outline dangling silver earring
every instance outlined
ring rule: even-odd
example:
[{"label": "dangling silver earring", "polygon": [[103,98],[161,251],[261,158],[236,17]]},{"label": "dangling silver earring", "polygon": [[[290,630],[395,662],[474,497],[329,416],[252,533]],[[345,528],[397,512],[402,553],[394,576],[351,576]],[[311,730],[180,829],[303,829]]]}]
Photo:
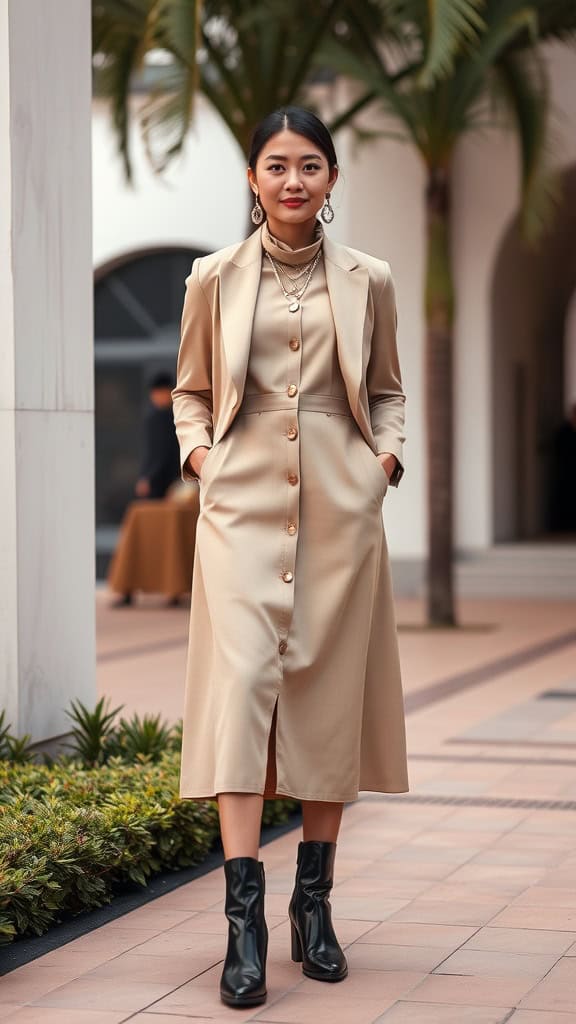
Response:
[{"label": "dangling silver earring", "polygon": [[335,214],[334,210],[331,205],[330,200],[330,192],[326,193],[325,202],[322,208],[321,213],[321,219],[327,224],[331,223],[334,218]]},{"label": "dangling silver earring", "polygon": [[260,225],[264,218],[264,212],[262,207],[259,202],[259,198],[257,193],[255,193],[255,200],[254,205],[251,211],[251,219],[255,225]]}]

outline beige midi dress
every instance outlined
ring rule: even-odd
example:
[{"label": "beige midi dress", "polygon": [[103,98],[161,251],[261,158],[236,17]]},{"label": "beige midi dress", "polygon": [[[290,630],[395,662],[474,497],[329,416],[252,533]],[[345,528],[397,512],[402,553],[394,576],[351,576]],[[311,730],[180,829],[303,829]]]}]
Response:
[{"label": "beige midi dress", "polygon": [[[317,801],[352,801],[361,790],[400,792],[408,789],[403,706],[395,620],[382,508],[389,478],[352,417],[339,364],[333,318],[322,255],[297,312],[291,312],[264,252],[243,399],[230,429],[209,451],[202,466],[193,578],[180,790],[182,798],[210,798],[221,792],[261,793]],[[262,230],[262,246],[285,263],[300,263],[312,257],[323,243],[321,224],[314,244],[294,251]]]}]

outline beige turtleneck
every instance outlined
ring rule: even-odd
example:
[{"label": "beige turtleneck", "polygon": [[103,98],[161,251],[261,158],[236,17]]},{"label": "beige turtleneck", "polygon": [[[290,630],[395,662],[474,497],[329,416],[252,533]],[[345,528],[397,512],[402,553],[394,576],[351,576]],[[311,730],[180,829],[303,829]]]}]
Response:
[{"label": "beige turtleneck", "polygon": [[[316,266],[301,302],[301,308],[295,313],[288,312],[289,303],[279,285],[270,262],[263,253],[261,278],[254,316],[251,345],[245,387],[245,395],[285,392],[289,384],[296,384],[300,393],[346,397],[346,391],[338,360],[333,316],[326,283],[323,255]],[[322,224],[318,222],[314,240],[310,245],[296,249],[273,237],[265,221],[260,230],[263,249],[282,262],[292,265],[307,262],[314,257],[322,245],[324,236]]]}]

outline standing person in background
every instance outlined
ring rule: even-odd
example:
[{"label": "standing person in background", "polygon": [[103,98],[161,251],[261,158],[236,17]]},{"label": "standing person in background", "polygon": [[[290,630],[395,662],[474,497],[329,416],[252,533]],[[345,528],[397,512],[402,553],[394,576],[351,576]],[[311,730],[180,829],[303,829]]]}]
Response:
[{"label": "standing person in background", "polygon": [[135,486],[135,493],[138,498],[163,499],[168,489],[180,475],[179,448],[173,419],[171,390],[174,386],[173,379],[169,373],[159,372],[151,380],[149,386],[149,403],[144,422],[144,449],[139,478]]},{"label": "standing person in background", "polygon": [[290,106],[268,116],[254,132],[247,175],[255,198],[252,218],[259,228],[246,240],[195,261],[187,283],[174,405],[184,479],[199,479],[200,503],[194,564],[180,791],[186,799],[217,798],[225,860],[228,945],[220,986],[221,999],[229,1006],[254,1006],[266,1000],[267,929],[264,914],[264,868],[258,857],[263,797],[290,796],[303,802],[303,841],[299,844],[295,885],[289,907],[292,958],[310,979],[341,982],[349,969],[332,924],[330,902],[336,845],[344,802],[357,800],[359,791],[402,792],[408,788],[402,691],[389,565],[381,508],[389,485],[397,486],[403,474],[404,397],[397,351],[395,294],[389,263],[330,241],[317,217],[332,221],[331,191],[338,175],[336,153],[327,127],[311,112]]}]

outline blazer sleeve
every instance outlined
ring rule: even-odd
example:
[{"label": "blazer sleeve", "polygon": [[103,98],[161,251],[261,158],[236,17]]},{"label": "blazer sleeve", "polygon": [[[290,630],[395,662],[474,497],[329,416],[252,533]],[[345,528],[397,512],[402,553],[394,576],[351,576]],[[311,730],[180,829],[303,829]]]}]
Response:
[{"label": "blazer sleeve", "polygon": [[172,393],[174,419],[180,450],[181,478],[186,481],[198,479],[197,474],[184,468],[186,461],[193,450],[199,446],[211,447],[213,442],[212,387],[212,321],[210,307],[199,280],[199,258],[193,264],[191,274],[186,279],[186,290],[181,321],[181,337],[177,365],[176,385]]},{"label": "blazer sleeve", "polygon": [[397,486],[404,473],[404,463],[403,446],[404,442],[405,396],[402,385],[396,337],[397,315],[394,285],[389,265],[385,262],[386,274],[379,286],[374,299],[374,324],[370,357],[368,363],[366,379],[371,423],[379,454],[387,452],[394,454],[398,462],[390,479],[391,485]]}]

